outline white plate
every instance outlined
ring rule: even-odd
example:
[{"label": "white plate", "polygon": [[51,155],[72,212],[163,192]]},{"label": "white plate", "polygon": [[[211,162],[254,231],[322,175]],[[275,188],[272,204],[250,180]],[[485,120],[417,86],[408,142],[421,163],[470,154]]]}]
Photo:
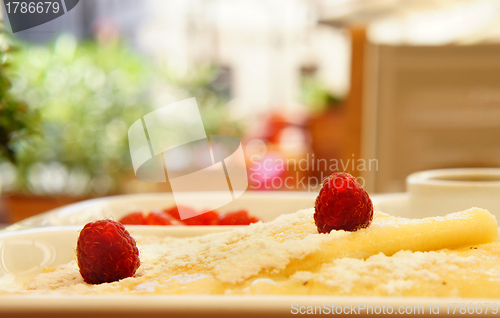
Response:
[{"label": "white plate", "polygon": [[[172,193],[149,193],[145,194],[133,194],[112,196],[88,200],[58,208],[23,220],[8,227],[6,231],[37,227],[71,225],[83,225],[93,220],[111,217],[116,220],[131,212],[138,211],[148,212],[155,209],[163,209],[175,206],[175,202]],[[219,209],[221,213],[245,209],[251,214],[264,221],[269,221],[284,213],[289,213],[308,208],[313,207],[317,193],[307,192],[267,192],[247,191],[237,199]],[[220,194],[216,192],[192,192],[185,195],[192,197],[190,207],[202,209],[206,203],[217,199]]]},{"label": "white plate", "polygon": [[[7,231],[39,227],[73,225],[83,225],[93,220],[111,217],[116,220],[128,213],[135,211],[148,211],[167,208],[174,206],[175,202],[171,193],[151,193],[147,194],[135,194],[111,196],[84,201],[59,208],[25,219],[10,226],[4,230]],[[303,209],[313,207],[317,194],[313,192],[258,192],[246,191],[241,197],[219,209],[222,213],[241,209],[245,209],[251,214],[265,221],[269,221],[284,213],[291,213]],[[411,217],[408,205],[408,194],[404,193],[376,195],[371,196],[375,209],[394,215],[405,217]],[[204,202],[212,200],[217,197],[218,193],[192,192],[192,207],[197,208],[203,207]],[[219,231],[216,226],[212,231]]]},{"label": "white plate", "polygon": [[[10,227],[10,231],[3,231],[0,235],[0,282],[7,283],[8,274],[20,283],[31,280],[44,267],[52,267],[70,261],[74,256],[74,248],[76,244],[77,234],[84,224],[92,220],[108,217],[118,219],[127,213],[138,210],[147,211],[155,209],[169,207],[175,204],[171,194],[136,194],[107,197],[85,201],[53,210],[17,223]],[[229,211],[243,208],[265,221],[269,221],[284,213],[291,213],[301,209],[309,208],[314,206],[315,193],[299,192],[283,192],[279,193],[259,192],[249,192],[230,204],[222,208],[221,211]],[[214,232],[229,230],[236,226],[194,226],[176,227],[127,225],[132,235],[152,235],[181,237],[201,235]],[[404,193],[371,196],[375,209],[394,215],[405,217],[411,217],[408,207],[408,195]],[[203,201],[212,198],[218,194],[193,193],[192,207],[202,207]]]},{"label": "white plate", "polygon": [[[386,297],[294,296],[225,296],[183,295],[179,296],[165,295],[92,295],[75,296],[53,295],[0,295],[0,316],[13,317],[33,317],[34,315],[52,317],[121,317],[290,317],[292,311],[307,310],[309,306],[320,306],[310,308],[328,308],[341,309],[350,311],[351,306],[362,316],[367,316],[369,307],[375,313],[390,307],[395,311],[423,310],[424,314],[429,315],[430,307],[442,314],[447,312],[454,303],[473,304],[474,311],[481,307],[484,316],[494,316],[490,308],[489,314],[484,314],[486,303],[500,303],[500,299],[462,299],[440,298]],[[0,283],[2,287],[21,284],[30,281],[44,266],[53,266],[67,262],[73,258],[78,232],[81,226],[66,226],[31,229],[0,233],[0,253],[2,261],[0,265]],[[197,235],[201,232],[192,232],[190,227],[182,228],[162,227],[163,235],[184,236]],[[131,229],[133,234],[147,234],[151,231],[146,227],[136,227]],[[361,311],[360,306],[366,308]]]}]

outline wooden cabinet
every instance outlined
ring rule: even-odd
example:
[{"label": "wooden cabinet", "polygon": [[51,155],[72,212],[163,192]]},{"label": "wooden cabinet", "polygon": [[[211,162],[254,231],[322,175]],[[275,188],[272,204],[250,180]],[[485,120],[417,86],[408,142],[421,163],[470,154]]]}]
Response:
[{"label": "wooden cabinet", "polygon": [[422,170],[453,167],[500,167],[500,45],[448,46],[380,46],[372,45],[368,48],[366,63],[367,76],[365,82],[363,156],[377,159],[379,164],[378,170],[369,172],[366,177],[373,181],[370,190],[374,192],[396,192],[405,190],[405,179],[408,174]]}]

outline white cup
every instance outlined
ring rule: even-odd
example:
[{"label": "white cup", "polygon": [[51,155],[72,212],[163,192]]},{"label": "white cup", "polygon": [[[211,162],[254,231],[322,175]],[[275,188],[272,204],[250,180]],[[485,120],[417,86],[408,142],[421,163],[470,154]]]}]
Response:
[{"label": "white cup", "polygon": [[450,169],[431,170],[414,173],[408,176],[406,180],[407,188],[409,195],[409,205],[412,215],[418,217],[441,216],[450,213],[464,210],[474,207],[484,208],[500,219],[500,168],[454,168]]}]

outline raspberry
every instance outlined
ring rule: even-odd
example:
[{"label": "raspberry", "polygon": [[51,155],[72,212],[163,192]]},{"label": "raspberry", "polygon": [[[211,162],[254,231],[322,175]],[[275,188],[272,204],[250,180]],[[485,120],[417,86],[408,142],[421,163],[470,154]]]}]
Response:
[{"label": "raspberry", "polygon": [[145,218],[143,213],[141,212],[133,212],[126,215],[119,220],[120,223],[128,225],[146,225],[146,218]]},{"label": "raspberry", "polygon": [[[164,210],[165,213],[178,220],[182,220],[180,219],[180,215],[177,206],[175,206],[172,208]],[[195,215],[197,214],[195,210],[191,208],[183,206],[183,211],[184,211],[188,212],[185,214],[190,215]],[[184,219],[183,221],[185,221]]]},{"label": "raspberry", "polygon": [[217,224],[219,220],[219,216],[217,212],[213,211],[208,211],[208,212],[183,220],[186,225],[217,225]]},{"label": "raspberry", "polygon": [[146,224],[149,225],[172,225],[172,223],[168,215],[162,211],[152,211],[147,215],[146,220]]},{"label": "raspberry", "polygon": [[219,225],[248,225],[252,223],[255,223],[259,221],[257,218],[248,215],[247,211],[243,210],[239,210],[241,211],[230,212],[220,216],[219,223]]},{"label": "raspberry", "polygon": [[325,180],[315,202],[315,208],[314,219],[319,233],[328,233],[334,230],[356,231],[369,226],[373,218],[373,204],[367,193],[352,175],[345,173],[335,173]]},{"label": "raspberry", "polygon": [[135,241],[121,223],[110,220],[98,220],[98,221],[87,223],[81,231],[77,243],[77,259],[80,272],[85,282],[91,284],[100,284],[100,283],[117,281],[124,278],[133,276],[140,265],[139,253]]}]

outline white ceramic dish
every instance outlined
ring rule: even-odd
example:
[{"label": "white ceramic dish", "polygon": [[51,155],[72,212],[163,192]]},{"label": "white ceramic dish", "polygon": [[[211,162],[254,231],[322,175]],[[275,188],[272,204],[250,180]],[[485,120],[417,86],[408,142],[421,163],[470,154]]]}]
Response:
[{"label": "white ceramic dish", "polygon": [[[309,306],[320,306],[315,308],[334,308],[334,310],[350,310],[355,307],[360,316],[376,313],[390,307],[395,311],[409,311],[420,310],[423,317],[430,314],[431,306],[434,313],[438,310],[442,314],[450,310],[453,303],[473,304],[475,310],[481,306],[484,316],[493,316],[491,303],[500,304],[500,299],[467,299],[396,297],[343,297],[321,296],[216,296],[192,295],[175,296],[163,295],[120,295],[110,296],[94,295],[78,296],[48,295],[44,296],[8,295],[0,295],[0,316],[11,317],[31,317],[35,316],[64,317],[175,317],[288,317],[298,310],[306,311]],[[33,276],[40,272],[41,267],[52,266],[67,262],[73,258],[79,226],[66,226],[40,228],[0,233],[0,253],[2,260],[0,267],[0,283],[2,287],[22,284],[31,280]],[[202,234],[198,232],[192,232],[191,228],[183,228],[163,227],[162,235],[185,236]],[[137,227],[132,230],[132,234],[150,234],[146,227]],[[487,302],[491,305],[489,314],[484,314]]]},{"label": "white ceramic dish", "polygon": [[[136,194],[101,198],[82,202],[53,210],[17,223],[10,227],[11,231],[3,231],[0,235],[0,282],[9,283],[8,276],[15,277],[14,283],[28,281],[44,267],[52,267],[70,261],[74,256],[74,249],[78,232],[87,222],[106,217],[117,219],[129,212],[138,210],[147,211],[160,208],[168,207],[175,204],[173,198],[170,194]],[[234,209],[244,208],[265,221],[269,221],[284,213],[290,213],[314,206],[315,193],[293,192],[272,193],[264,192],[250,192],[228,206],[223,207],[220,211],[230,211]],[[129,226],[128,228],[132,235],[151,235],[180,237],[201,235],[214,232],[230,230],[236,226],[188,226],[176,227],[154,226]],[[410,217],[408,207],[408,195],[404,193],[372,196],[375,209],[388,213],[405,217]],[[193,192],[193,206],[198,207],[208,198],[216,195],[207,196]]]},{"label": "white ceramic dish", "polygon": [[[136,211],[143,211],[148,212],[155,209],[163,209],[175,206],[175,202],[172,193],[147,193],[145,194],[134,194],[111,196],[84,201],[59,208],[28,218],[6,228],[7,231],[38,227],[70,225],[83,225],[93,220],[111,217],[116,220],[128,213]],[[317,193],[307,192],[258,192],[247,191],[237,199],[217,210],[222,213],[241,209],[245,209],[251,214],[264,221],[269,221],[284,213],[290,213],[303,209],[313,207]],[[216,192],[192,192],[185,195],[192,198],[190,206],[194,208],[203,208],[206,203],[216,199],[220,194]]]},{"label": "white ceramic dish", "polygon": [[[500,303],[500,299],[474,299],[355,297],[299,296],[204,296],[200,295],[180,296],[121,295],[111,296],[38,296],[0,295],[0,316],[13,317],[30,317],[34,316],[69,317],[205,317],[279,317],[292,316],[292,311],[308,308],[303,306],[317,306],[322,307],[326,304],[333,305],[337,308],[357,308],[361,316],[366,316],[369,312],[359,306],[377,309],[391,306],[394,310],[416,308],[426,315],[430,314],[431,306],[442,314],[451,309],[450,304],[457,303],[474,304],[475,308],[485,308],[487,303]],[[74,255],[74,249],[78,232],[83,224],[91,220],[110,216],[116,219],[125,214],[137,210],[146,211],[173,205],[173,198],[167,194],[138,194],[104,198],[86,201],[54,210],[16,224],[10,229],[35,228],[0,233],[0,283],[4,286],[20,284],[29,281],[44,267],[57,265],[69,261]],[[231,204],[219,210],[223,211],[244,208],[266,221],[271,220],[283,213],[287,213],[313,206],[316,193],[301,193],[285,192],[281,193],[249,192]],[[372,199],[376,210],[405,217],[416,217],[409,205],[409,194],[404,193],[373,195]],[[199,235],[210,232],[227,230],[232,227],[174,227],[152,226],[129,226],[132,235],[142,234],[169,235],[178,237]],[[205,194],[193,193],[193,207],[199,207],[214,194]],[[490,307],[490,313],[483,316],[494,316]]]},{"label": "white ceramic dish", "polygon": [[[83,225],[93,220],[110,217],[116,220],[130,212],[137,211],[148,211],[170,207],[176,204],[171,193],[149,193],[147,194],[140,194],[120,195],[100,198],[84,201],[59,208],[25,219],[6,228],[5,231],[9,231],[39,227],[75,225]],[[284,213],[291,213],[303,209],[313,207],[317,193],[299,192],[246,192],[236,200],[218,210],[222,212],[226,212],[241,209],[245,209],[264,221],[269,221]],[[405,217],[411,217],[408,203],[409,195],[405,193],[377,195],[371,196],[375,209],[394,215]],[[204,200],[209,200],[218,194],[210,193],[192,193],[192,207],[202,207]],[[206,231],[218,231],[217,225]],[[157,228],[149,225],[150,229]]]}]

